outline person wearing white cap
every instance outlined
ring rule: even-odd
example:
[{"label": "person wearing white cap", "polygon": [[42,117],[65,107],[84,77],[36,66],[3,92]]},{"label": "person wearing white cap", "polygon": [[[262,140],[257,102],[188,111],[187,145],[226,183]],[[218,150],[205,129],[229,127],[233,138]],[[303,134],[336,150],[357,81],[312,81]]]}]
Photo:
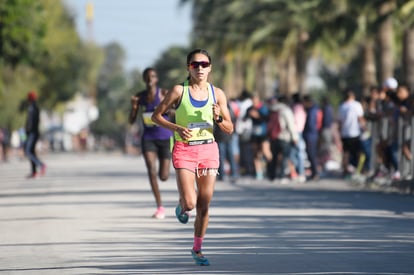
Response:
[{"label": "person wearing white cap", "polygon": [[383,88],[389,90],[396,90],[398,86],[398,82],[394,77],[390,77],[386,79],[383,83]]},{"label": "person wearing white cap", "polygon": [[[398,102],[397,95],[397,90],[399,85],[397,80],[393,77],[388,77],[383,83],[383,87],[382,92],[386,94],[382,101],[381,111],[383,115],[383,117],[380,122],[380,146],[378,147],[380,151],[378,152],[382,157],[383,164],[388,168],[388,173],[392,172],[392,180],[400,180],[400,173],[398,169],[398,159],[397,155],[398,149],[398,132],[396,127],[398,124],[398,117],[394,116],[398,107],[396,103]],[[381,167],[378,168],[381,170]]]}]

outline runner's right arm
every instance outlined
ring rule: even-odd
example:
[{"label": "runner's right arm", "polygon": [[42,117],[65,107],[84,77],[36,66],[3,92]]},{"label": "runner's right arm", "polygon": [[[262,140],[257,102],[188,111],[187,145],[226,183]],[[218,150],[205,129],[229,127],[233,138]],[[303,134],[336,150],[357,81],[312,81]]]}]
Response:
[{"label": "runner's right arm", "polygon": [[188,139],[192,137],[191,130],[185,127],[176,124],[164,118],[163,115],[165,113],[174,106],[177,106],[181,98],[183,91],[183,85],[175,85],[172,90],[167,93],[161,103],[157,107],[153,113],[152,118],[153,121],[160,126],[171,130],[176,132],[184,139]]},{"label": "runner's right arm", "polygon": [[139,97],[136,95],[131,97],[131,108],[129,116],[129,123],[132,124],[135,122],[137,116],[139,105],[138,106]]}]

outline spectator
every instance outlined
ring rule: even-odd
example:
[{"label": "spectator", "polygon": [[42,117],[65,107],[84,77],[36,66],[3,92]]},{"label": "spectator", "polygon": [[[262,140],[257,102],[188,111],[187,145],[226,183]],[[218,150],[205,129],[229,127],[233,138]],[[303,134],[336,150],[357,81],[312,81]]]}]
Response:
[{"label": "spectator", "polygon": [[[37,178],[39,175],[42,176],[46,173],[46,165],[37,157],[36,150],[36,144],[39,138],[39,132],[40,112],[37,103],[37,92],[32,91],[27,94],[28,103],[29,103],[26,122],[25,132],[26,132],[27,139],[24,146],[26,155],[29,159],[31,164],[31,174],[29,174],[28,178]],[[36,173],[38,168],[40,169],[40,174]]]},{"label": "spectator", "polygon": [[388,174],[391,164],[391,159],[389,154],[390,150],[389,149],[392,138],[394,127],[392,124],[392,114],[395,107],[395,90],[398,84],[395,79],[391,78],[383,83],[382,89],[379,90],[378,94],[378,98],[375,105],[375,116],[369,115],[376,120],[376,124],[375,131],[377,130],[378,140],[375,146],[376,150],[376,159],[377,161],[375,171],[373,177],[382,177]]},{"label": "spectator", "polygon": [[0,158],[3,162],[7,162],[8,160],[8,156],[10,145],[10,132],[5,126],[4,128],[0,128],[0,149],[1,155],[0,153]]},{"label": "spectator", "polygon": [[247,111],[247,117],[252,120],[252,133],[250,141],[252,146],[253,152],[253,159],[256,178],[260,180],[264,178],[264,169],[263,160],[267,160],[265,157],[270,155],[264,153],[265,145],[268,141],[267,140],[267,122],[269,111],[266,104],[262,102],[257,94],[255,94],[252,99],[253,104]]},{"label": "spectator", "polygon": [[253,105],[252,96],[247,90],[244,90],[241,95],[239,99],[239,115],[236,121],[236,133],[238,134],[240,154],[239,161],[240,174],[243,175],[253,176],[255,174],[253,160],[252,156],[253,152],[252,146],[250,141],[251,139],[253,127],[251,118],[247,114],[247,110]]},{"label": "spectator", "polygon": [[[240,156],[239,139],[239,135],[234,131],[231,136],[231,143],[232,149],[237,167],[237,171],[236,172],[238,176],[239,174],[239,168]],[[239,103],[237,99],[231,99],[230,101],[229,99],[229,104],[233,113],[235,117],[235,121],[234,124],[235,126],[240,115],[240,110]]]},{"label": "spectator", "polygon": [[388,78],[383,84],[383,88],[380,94],[379,110],[380,112],[379,131],[380,135],[377,152],[379,161],[374,177],[382,177],[389,174],[393,174],[392,177],[398,180],[400,177],[400,173],[398,170],[398,159],[397,155],[398,147],[398,101],[396,93],[396,90],[398,86],[398,82],[393,78]]},{"label": "spectator", "polygon": [[[215,125],[214,128],[214,136],[219,148],[219,166],[217,178],[218,181],[224,180],[226,174],[225,167],[226,160],[229,165],[230,169],[230,178],[231,182],[235,182],[238,177],[238,166],[235,158],[233,142],[232,140],[235,135],[234,133],[228,134],[221,130],[219,126]],[[234,125],[236,120],[236,116],[232,106],[228,101],[228,107],[231,119]]]},{"label": "spectator", "polygon": [[292,96],[293,102],[292,109],[295,121],[295,128],[297,132],[298,138],[298,142],[291,147],[290,159],[293,162],[296,173],[296,175],[291,174],[291,178],[296,180],[300,182],[306,182],[305,169],[306,147],[305,142],[303,138],[303,131],[305,126],[306,120],[306,111],[303,104],[299,93],[297,93]]},{"label": "spectator", "polygon": [[322,167],[329,160],[331,159],[331,150],[333,143],[333,139],[332,126],[334,118],[333,110],[332,106],[329,101],[328,97],[324,96],[321,101],[322,121],[320,132],[319,145],[319,151],[322,158],[321,161]]},{"label": "spectator", "polygon": [[343,146],[343,158],[342,165],[344,176],[348,176],[353,172],[349,166],[350,165],[356,168],[359,158],[361,145],[360,142],[361,128],[364,127],[364,121],[363,116],[364,114],[362,106],[360,102],[356,101],[354,92],[350,89],[345,90],[345,101],[340,105],[339,112],[339,118],[341,137],[342,142]]},{"label": "spectator", "polygon": [[394,170],[393,178],[397,180],[401,178],[401,172],[404,172],[403,167],[399,167],[403,165],[398,162],[397,152],[399,143],[401,146],[401,151],[405,159],[411,161],[410,142],[411,138],[411,120],[412,100],[410,97],[410,92],[408,86],[405,84],[400,84],[397,89],[396,94],[397,99],[396,114],[397,125],[404,131],[395,131],[399,133],[403,136],[397,136],[393,143],[393,151],[394,157],[397,161],[397,168],[395,172]]},{"label": "spectator", "polygon": [[317,158],[317,148],[319,135],[318,118],[318,114],[320,110],[317,104],[316,105],[310,95],[306,95],[304,98],[304,105],[307,113],[305,125],[303,133],[304,141],[305,139],[307,157],[310,163],[310,167],[311,173],[309,177],[310,180],[315,180],[319,179],[318,165]]},{"label": "spectator", "polygon": [[298,142],[298,137],[293,113],[291,109],[287,104],[287,98],[282,95],[279,99],[270,103],[270,112],[268,124],[268,133],[270,140],[270,144],[272,156],[272,159],[269,164],[268,169],[268,175],[270,180],[274,180],[276,178],[282,179],[281,183],[284,183],[285,171],[287,167],[287,163],[291,149],[292,144],[296,145]]},{"label": "spectator", "polygon": [[371,169],[372,155],[372,148],[373,136],[375,131],[375,127],[378,123],[377,102],[379,98],[379,91],[377,87],[372,87],[370,90],[370,96],[366,98],[361,102],[363,109],[364,113],[365,127],[361,134],[361,150],[365,157],[363,168],[362,172],[365,174],[369,174]]}]

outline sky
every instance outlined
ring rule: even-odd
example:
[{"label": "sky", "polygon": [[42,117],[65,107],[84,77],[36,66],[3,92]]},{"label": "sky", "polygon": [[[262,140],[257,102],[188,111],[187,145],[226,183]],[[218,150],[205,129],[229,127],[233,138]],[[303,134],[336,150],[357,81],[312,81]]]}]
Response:
[{"label": "sky", "polygon": [[[130,71],[133,67],[141,70],[152,65],[159,58],[160,54],[171,46],[188,46],[190,39],[190,33],[192,25],[191,20],[191,6],[187,4],[183,6],[179,6],[179,0],[76,0],[63,0],[75,15],[76,25],[78,31],[81,37],[86,39],[91,36],[98,45],[103,46],[111,42],[117,42],[122,46],[126,53],[125,68]],[[92,25],[92,32],[88,31],[86,20],[86,7],[89,2],[93,3],[94,11],[94,17]]]}]

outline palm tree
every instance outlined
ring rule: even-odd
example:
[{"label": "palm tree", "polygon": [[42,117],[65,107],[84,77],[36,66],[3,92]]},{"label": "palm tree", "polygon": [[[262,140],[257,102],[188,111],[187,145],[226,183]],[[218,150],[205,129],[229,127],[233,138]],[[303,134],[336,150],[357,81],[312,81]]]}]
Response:
[{"label": "palm tree", "polygon": [[409,87],[411,91],[414,91],[414,0],[406,1],[398,0],[397,5],[398,9],[396,22],[402,31],[403,42],[402,57],[403,74],[403,79]]},{"label": "palm tree", "polygon": [[[335,53],[349,43],[354,24],[344,24],[343,31],[337,32],[338,21],[343,24],[345,16],[344,1],[336,1],[316,0],[303,2],[298,0],[294,1],[279,0],[267,1],[217,1],[193,0],[193,16],[195,20],[193,42],[198,43],[210,43],[215,55],[220,55],[223,63],[225,83],[232,83],[239,91],[242,86],[253,88],[261,92],[263,96],[267,96],[271,93],[275,74],[279,76],[279,89],[281,93],[304,92],[304,82],[310,45],[314,48],[314,53],[321,49],[325,52]],[[336,55],[336,59],[344,59],[342,55]],[[308,43],[309,33],[312,34]],[[348,16],[348,21],[352,17]]]},{"label": "palm tree", "polygon": [[394,0],[386,1],[379,4],[377,9],[378,17],[378,27],[377,36],[379,51],[380,59],[379,57],[380,67],[380,81],[381,83],[390,77],[394,76],[394,68],[393,35],[393,28],[392,15],[396,8]]},{"label": "palm tree", "polygon": [[192,11],[193,22],[192,41],[192,48],[204,48],[208,45],[207,49],[213,57],[213,66],[218,69],[214,69],[212,76],[218,84],[223,85],[224,90],[231,96],[235,96],[245,86],[244,79],[244,74],[245,70],[241,59],[242,55],[242,47],[236,44],[245,38],[239,36],[244,34],[235,30],[236,25],[232,17],[232,12],[227,12],[232,2],[228,1],[206,0],[181,0],[180,4],[192,3],[193,6]]},{"label": "palm tree", "polygon": [[[320,57],[331,66],[340,68],[349,64],[357,58],[360,62],[359,77],[346,85],[360,83],[364,92],[377,83],[376,49],[379,50],[380,64],[379,69],[381,81],[394,73],[394,54],[392,21],[396,8],[405,5],[405,11],[412,1],[392,0],[375,0],[371,1],[349,0],[310,0],[306,1],[294,0],[223,1],[215,0],[181,0],[181,3],[193,2],[194,33],[193,38],[193,45],[209,45],[211,53],[218,58],[219,75],[215,75],[220,78],[228,91],[235,93],[245,87],[257,90],[264,96],[271,94],[275,75],[279,77],[279,89],[283,94],[298,91],[305,92],[304,85],[307,61],[310,56]],[[410,60],[410,52],[406,46],[406,60]],[[410,32],[406,31],[408,42]]]}]

